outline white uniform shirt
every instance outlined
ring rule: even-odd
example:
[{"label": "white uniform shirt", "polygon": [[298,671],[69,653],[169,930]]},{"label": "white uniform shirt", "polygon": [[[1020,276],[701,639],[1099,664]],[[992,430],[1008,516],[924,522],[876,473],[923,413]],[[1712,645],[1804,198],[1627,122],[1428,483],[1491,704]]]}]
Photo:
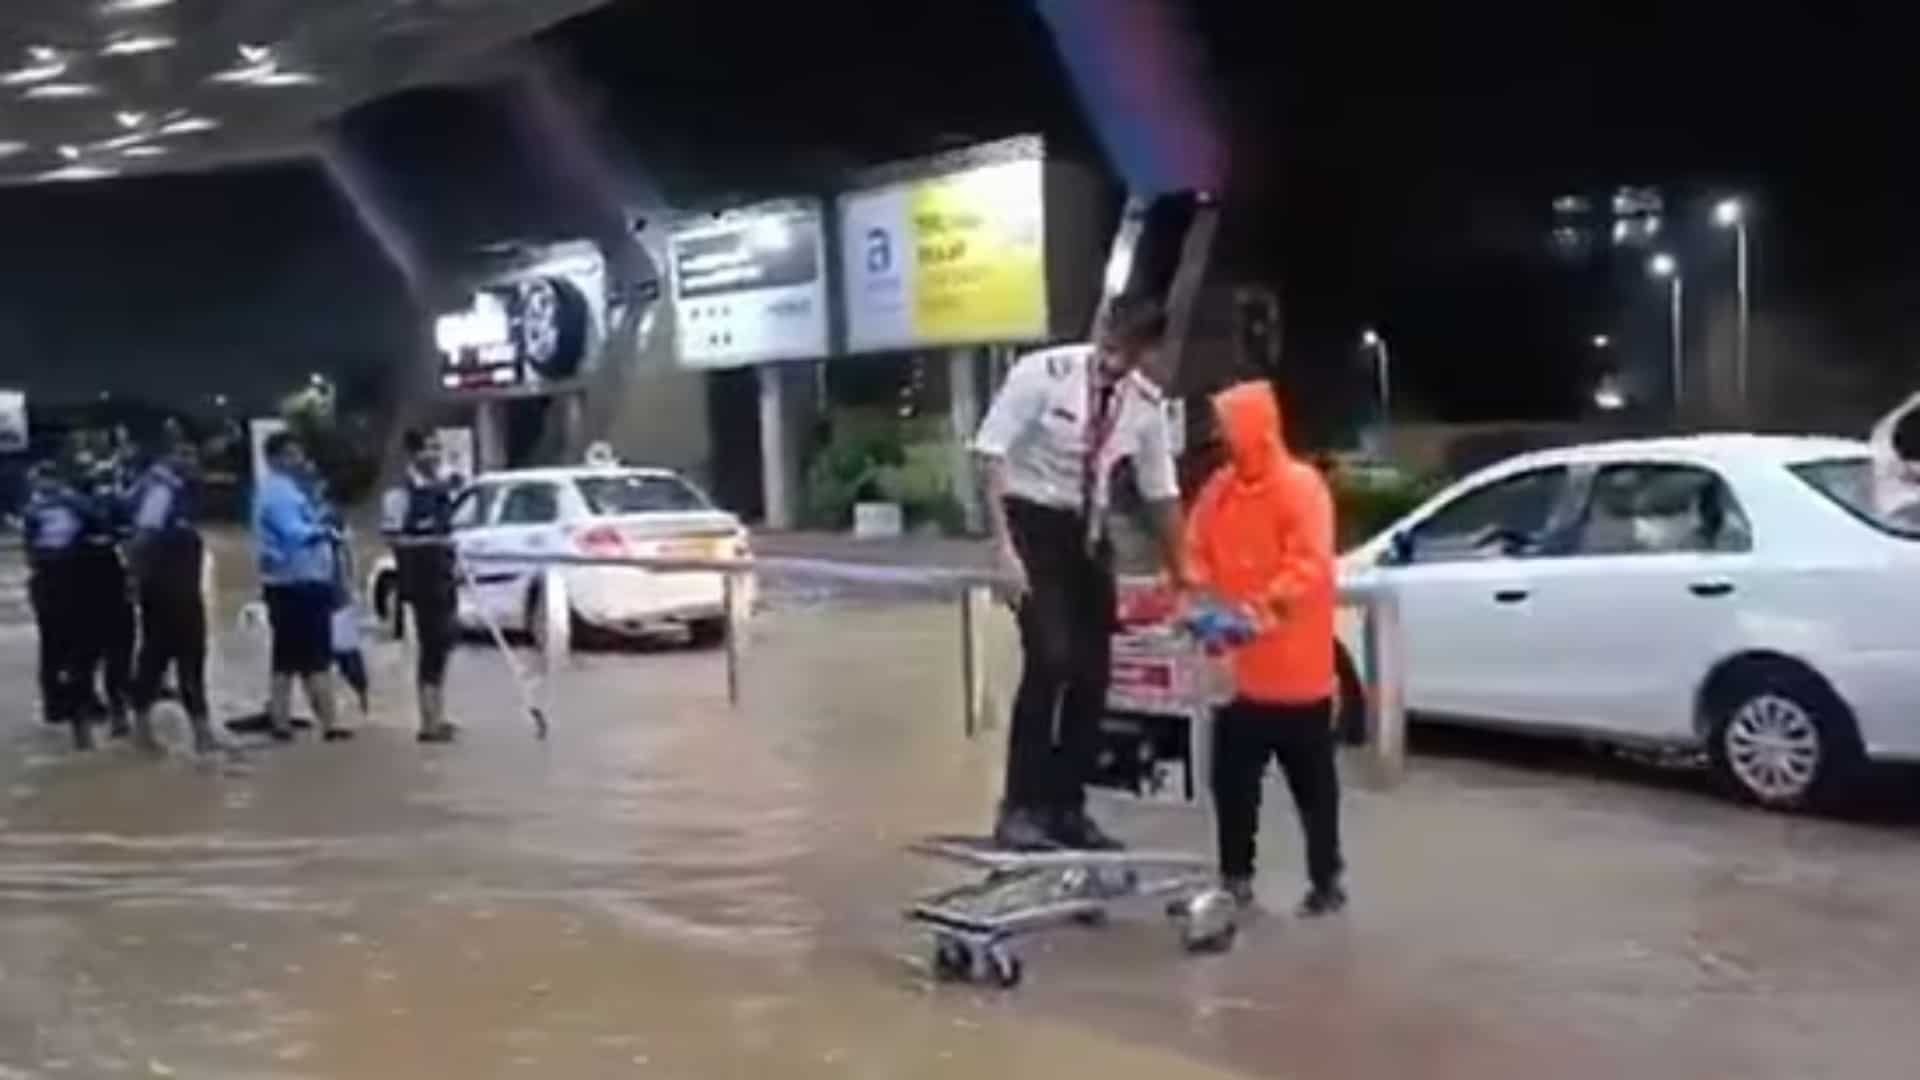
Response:
[{"label": "white uniform shirt", "polygon": [[[1085,344],[1058,347],[1029,354],[1018,359],[980,426],[972,446],[976,453],[1005,460],[1008,495],[1048,507],[1078,512],[1088,505],[1083,496],[1085,458],[1093,432],[1088,383],[1095,348]],[[1095,489],[1090,505],[1098,517],[1108,505],[1111,475],[1121,460],[1131,458],[1141,495],[1150,502],[1178,499],[1178,484],[1162,395],[1155,383],[1136,371],[1119,382],[1110,406],[1111,426],[1094,469]]]}]

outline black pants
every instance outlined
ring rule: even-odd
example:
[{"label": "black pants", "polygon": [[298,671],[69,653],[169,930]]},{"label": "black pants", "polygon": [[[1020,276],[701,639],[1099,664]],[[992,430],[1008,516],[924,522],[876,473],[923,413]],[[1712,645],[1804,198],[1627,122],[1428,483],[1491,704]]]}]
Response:
[{"label": "black pants", "polygon": [[208,716],[205,677],[207,650],[207,619],[199,586],[198,559],[191,574],[185,577],[157,573],[140,583],[140,646],[132,696],[136,709],[150,709],[157,698],[168,668],[173,668],[183,706],[191,717]]},{"label": "black pants", "polygon": [[75,682],[82,674],[80,666],[82,655],[77,636],[82,612],[71,564],[68,560],[50,558],[35,566],[29,581],[29,597],[35,616],[39,650],[38,676],[44,719],[52,723],[68,722],[79,705],[75,697]]},{"label": "black pants", "polygon": [[1339,840],[1339,790],[1331,700],[1305,705],[1264,704],[1239,699],[1217,711],[1215,717],[1213,779],[1221,874],[1228,878],[1253,875],[1264,774],[1269,757],[1278,762],[1294,798],[1305,838],[1308,875],[1315,888],[1336,885],[1344,868]]},{"label": "black pants", "polygon": [[75,629],[78,675],[73,691],[86,708],[97,708],[101,702],[95,695],[96,689],[104,690],[104,705],[117,713],[131,704],[136,626],[129,578],[116,550],[105,545],[82,545],[75,550],[73,572],[84,613]]},{"label": "black pants", "polygon": [[417,646],[416,680],[419,685],[436,687],[443,686],[456,633],[456,602],[451,590],[423,590],[420,594],[408,597],[405,604],[411,611]]},{"label": "black pants", "polygon": [[1018,614],[1024,665],[1013,706],[1004,799],[1008,808],[1071,813],[1084,807],[1084,783],[1093,766],[1109,682],[1111,637],[1115,624],[1116,589],[1109,548],[1088,551],[1083,517],[1011,498],[1005,504],[1014,545],[1026,567],[1030,590]]}]

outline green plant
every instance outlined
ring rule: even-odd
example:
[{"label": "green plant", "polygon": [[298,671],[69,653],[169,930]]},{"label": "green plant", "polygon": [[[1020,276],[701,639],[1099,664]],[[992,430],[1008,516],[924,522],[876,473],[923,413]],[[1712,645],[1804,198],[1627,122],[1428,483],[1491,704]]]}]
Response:
[{"label": "green plant", "polygon": [[316,389],[305,389],[282,400],[280,412],[291,434],[301,442],[320,477],[325,481],[331,502],[343,506],[355,504],[371,492],[379,473],[378,443],[365,414],[342,415],[336,411],[332,395]]},{"label": "green plant", "polygon": [[902,466],[906,460],[906,453],[897,436],[888,431],[859,431],[838,435],[821,450],[808,469],[807,500],[809,522],[817,527],[839,529],[849,525],[854,503],[885,498],[882,482],[885,468]]}]

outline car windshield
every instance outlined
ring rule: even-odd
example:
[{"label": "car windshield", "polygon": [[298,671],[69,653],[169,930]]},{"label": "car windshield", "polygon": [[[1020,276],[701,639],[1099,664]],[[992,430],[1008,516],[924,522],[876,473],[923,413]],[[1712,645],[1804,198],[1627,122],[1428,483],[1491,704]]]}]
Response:
[{"label": "car windshield", "polygon": [[582,477],[576,480],[577,487],[590,511],[597,516],[608,516],[699,511],[710,509],[709,503],[699,492],[677,477],[669,475],[632,473],[628,474]]},{"label": "car windshield", "polygon": [[1805,463],[1789,467],[1796,476],[1862,520],[1884,532],[1907,539],[1920,540],[1920,477],[1912,485],[1912,496],[1901,505],[1882,507],[1875,499],[1872,461],[1865,457],[1847,457]]}]

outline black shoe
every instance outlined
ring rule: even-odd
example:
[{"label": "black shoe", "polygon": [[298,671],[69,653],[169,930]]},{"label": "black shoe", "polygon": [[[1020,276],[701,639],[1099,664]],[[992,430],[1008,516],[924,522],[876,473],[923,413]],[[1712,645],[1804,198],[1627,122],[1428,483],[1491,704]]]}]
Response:
[{"label": "black shoe", "polygon": [[1114,851],[1123,850],[1125,845],[1105,832],[1082,808],[1058,813],[1052,820],[1049,835],[1054,842],[1071,849],[1086,851]]},{"label": "black shoe", "polygon": [[1050,850],[1056,847],[1042,819],[1036,812],[1021,807],[1007,807],[1002,809],[993,833],[993,840],[996,847],[1013,851],[1035,851]]},{"label": "black shoe", "polygon": [[322,738],[323,742],[329,743],[349,741],[355,738],[356,733],[354,729],[341,727],[334,727],[324,730]]},{"label": "black shoe", "polygon": [[1233,899],[1237,906],[1244,910],[1254,906],[1257,900],[1251,876],[1223,876],[1220,889]]},{"label": "black shoe", "polygon": [[416,737],[417,741],[422,744],[448,744],[457,740],[458,728],[450,722],[436,726],[419,730]]},{"label": "black shoe", "polygon": [[1335,914],[1343,910],[1347,906],[1348,898],[1344,890],[1338,885],[1313,887],[1302,901],[1296,910],[1297,916],[1304,919],[1315,918]]}]

